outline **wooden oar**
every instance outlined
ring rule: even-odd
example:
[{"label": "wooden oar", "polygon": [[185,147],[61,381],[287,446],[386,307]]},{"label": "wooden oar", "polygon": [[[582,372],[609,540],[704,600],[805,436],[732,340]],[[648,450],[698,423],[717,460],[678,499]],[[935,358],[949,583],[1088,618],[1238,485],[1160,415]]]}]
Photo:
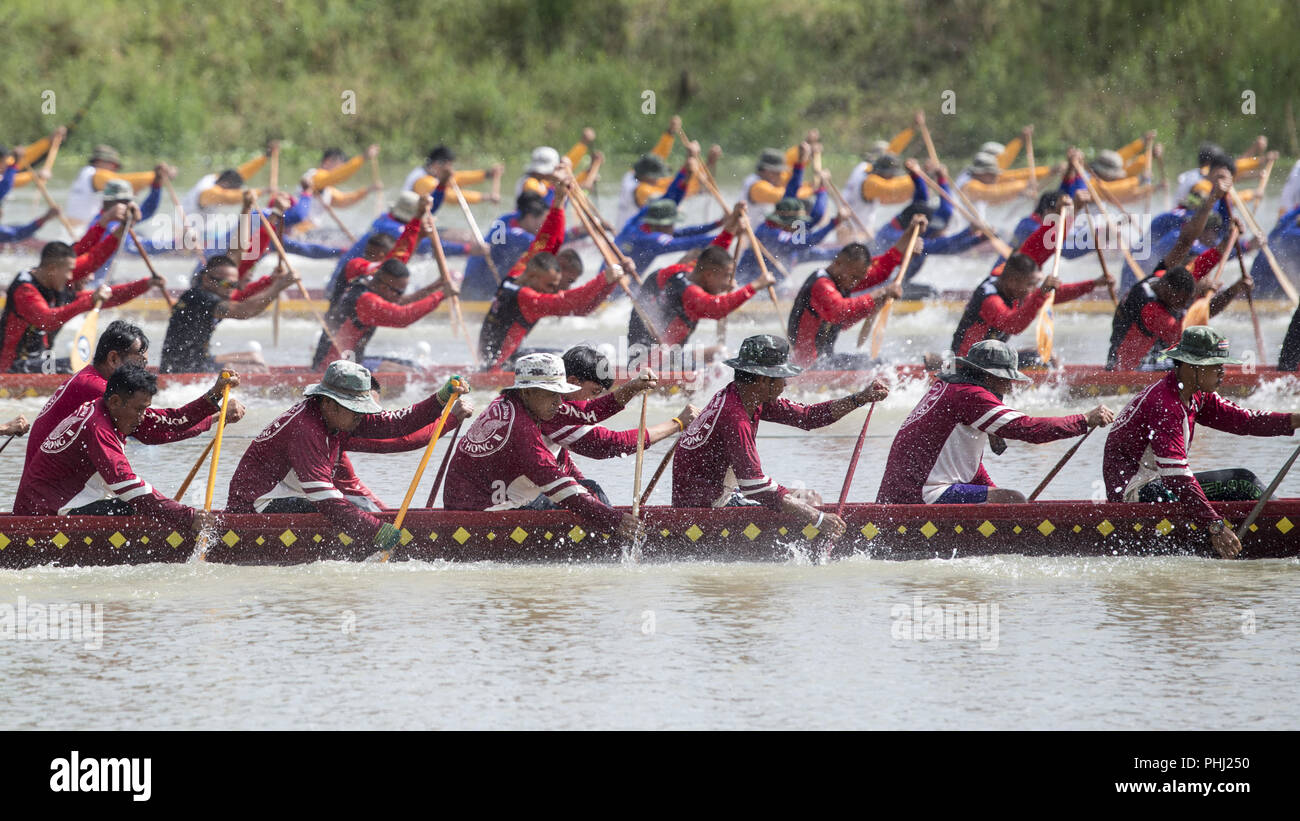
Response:
[{"label": "wooden oar", "polygon": [[[175,208],[179,225],[175,234],[182,249],[185,244],[185,213],[183,205],[174,188],[169,178],[164,177],[163,184]],[[200,246],[191,249],[199,259],[205,262],[207,258],[203,248],[204,243],[201,232],[198,236]]]},{"label": "wooden oar", "polygon": [[[460,385],[459,380],[454,385],[452,394],[438,419],[431,437],[422,456],[421,460],[393,524],[400,533],[408,509],[437,442],[441,435],[452,410],[461,394],[454,389]],[[380,562],[387,562],[391,556],[391,551],[381,551]]]},{"label": "wooden oar", "polygon": [[[1107,222],[1108,226],[1112,224],[1103,198],[1093,182],[1077,160],[1071,159],[1075,171],[1083,181],[1091,196],[1092,200]],[[1133,257],[1130,251],[1126,240],[1122,232],[1117,231],[1116,236],[1122,253],[1132,270],[1135,276],[1139,281],[1146,278],[1146,274]]]},{"label": "wooden oar", "polygon": [[59,152],[65,133],[57,129],[51,138],[51,144],[46,156],[41,170],[48,175],[52,170],[55,161]]},{"label": "wooden oar", "polygon": [[351,243],[355,244],[357,240],[355,236],[347,227],[329,203],[324,199],[325,193],[323,190],[320,194],[320,203],[329,215],[348,238]]},{"label": "wooden oar", "polygon": [[1028,181],[1031,195],[1036,201],[1038,196],[1036,165],[1032,139],[1032,125],[1027,127],[1026,140],[1025,138],[1027,160],[1029,168],[1029,177]]},{"label": "wooden oar", "polygon": [[[70,350],[70,365],[73,372],[78,372],[91,361],[96,342],[99,313],[105,300],[96,298],[90,311],[72,342]],[[103,282],[109,282],[116,262],[131,228],[132,212],[128,212],[124,220],[124,230],[109,262],[107,272]]]},{"label": "wooden oar", "polygon": [[[281,261],[289,272],[294,276],[295,282],[309,309],[335,348],[341,355],[344,349],[338,345],[335,336],[330,330],[324,318],[311,303],[311,296],[307,291],[300,277],[289,262],[287,254],[273,224],[268,222],[268,229],[267,233],[278,254]],[[264,215],[258,215],[264,220],[269,219]]]},{"label": "wooden oar", "polygon": [[453,323],[459,327],[459,333],[463,336],[468,348],[471,362],[477,371],[479,364],[478,351],[470,337],[462,318],[459,296],[451,276],[435,223],[432,229],[430,240],[436,263],[450,299]]},{"label": "wooden oar", "polygon": [[1300,296],[1290,281],[1275,257],[1268,243],[1267,233],[1261,229],[1252,212],[1245,206],[1235,188],[1230,188],[1228,194],[1235,213],[1240,214],[1246,222],[1247,227],[1258,239],[1261,251],[1265,256],[1279,284],[1286,293],[1292,304],[1300,303]]},{"label": "wooden oar", "polygon": [[32,180],[50,208],[54,210],[58,219],[67,232],[70,238],[74,241],[77,239],[77,235],[73,227],[53,198],[50,194],[44,182],[36,171],[31,170]]},{"label": "wooden oar", "polygon": [[425,507],[430,509],[434,506],[438,492],[441,488],[443,480],[448,468],[450,460],[455,450],[458,436],[462,426],[458,426],[453,430],[453,434],[441,463]]},{"label": "wooden oar", "polygon": [[[205,496],[204,508],[205,512],[211,512],[220,453],[229,403],[230,385],[228,381],[223,387],[221,407],[220,407],[216,433],[212,441],[212,456]],[[227,376],[224,371],[222,376]]]},{"label": "wooden oar", "polygon": [[640,505],[644,507],[661,477],[670,463],[681,440],[680,436],[673,444],[663,458],[648,484],[640,497]]},{"label": "wooden oar", "polygon": [[1269,485],[1264,491],[1247,518],[1237,530],[1236,534],[1239,540],[1244,539],[1246,533],[1262,511],[1264,507],[1271,497],[1300,454],[1300,446],[1298,446]]},{"label": "wooden oar", "polygon": [[197,473],[207,459],[213,448],[215,439],[210,439],[202,452],[197,459],[174,497],[174,501],[181,501]]},{"label": "wooden oar", "polygon": [[378,217],[382,215],[384,211],[383,196],[383,186],[380,175],[380,171],[377,160],[377,156],[370,156],[371,161],[372,183],[375,189],[375,216]]},{"label": "wooden oar", "polygon": [[1155,158],[1157,164],[1159,168],[1161,179],[1161,184],[1165,191],[1165,211],[1169,211],[1173,210],[1172,191],[1170,187],[1162,153]]},{"label": "wooden oar", "polygon": [[1275,160],[1273,159],[1268,159],[1260,175],[1259,180],[1251,206],[1252,216],[1256,213],[1265,195],[1268,183]]},{"label": "wooden oar", "polygon": [[[616,267],[624,272],[632,270],[631,262],[626,259],[585,210],[580,197],[571,197],[575,212],[593,240],[606,266],[612,269]],[[641,304],[637,296],[629,287],[624,278],[618,277],[620,286],[631,301],[632,307],[638,314],[657,344],[662,344],[663,336],[649,313]]]},{"label": "wooden oar", "polygon": [[454,172],[449,178],[449,184],[463,214],[471,229],[476,241],[485,252],[484,259],[498,286],[502,281],[502,277],[491,256],[490,250],[454,176]]},{"label": "wooden oar", "polygon": [[[151,275],[157,278],[164,279],[156,271],[149,256],[132,228],[128,230],[127,234],[134,243],[140,255]],[[158,288],[170,309],[174,309],[176,305],[176,299],[170,295],[165,285],[159,285]]]},{"label": "wooden oar", "polygon": [[[869,322],[864,322],[859,334],[857,345],[860,349],[869,336],[872,340],[872,357],[878,357],[883,340],[884,332],[892,309],[893,299],[886,299],[884,304],[879,309]],[[908,225],[909,239],[899,269],[892,279],[891,284],[902,281],[910,264],[920,232],[918,226]]]},{"label": "wooden oar", "polygon": [[[782,337],[786,336],[787,328],[780,304],[773,287],[769,285],[766,289],[776,316],[776,320]],[[762,250],[762,246],[756,237],[749,221],[747,212],[741,214],[741,223],[752,249]],[[769,278],[769,272],[762,253],[756,253],[755,258],[759,266],[761,274],[764,279]]]},{"label": "wooden oar", "polygon": [[1104,274],[1107,278],[1107,290],[1114,306],[1118,306],[1118,301],[1115,284],[1113,278],[1110,273],[1106,259],[1101,247],[1101,242],[1100,227],[1095,219],[1091,209],[1089,209],[1089,215],[1093,225],[1094,241],[1094,249],[1097,254],[1100,265]]},{"label": "wooden oar", "polygon": [[837,516],[841,516],[848,497],[858,461],[863,447],[876,402],[872,401],[869,406],[868,412],[853,451],[843,484],[837,507],[835,512]]},{"label": "wooden oar", "polygon": [[271,145],[269,177],[269,190],[272,195],[278,191],[279,167],[279,143]]},{"label": "wooden oar", "polygon": [[1032,492],[1028,497],[1028,501],[1034,501],[1043,491],[1052,480],[1063,468],[1088,437],[1095,428],[1089,428],[1089,430],[1066,452],[1049,473]]},{"label": "wooden oar", "polygon": [[1218,290],[1221,280],[1223,269],[1237,242],[1238,232],[1235,223],[1230,229],[1227,253],[1223,254],[1217,264],[1211,276],[1210,283],[1210,289],[1193,303],[1185,313],[1182,326],[1184,330],[1190,327],[1208,325],[1210,318],[1210,308],[1213,292]]},{"label": "wooden oar", "polygon": [[[1151,139],[1147,140],[1145,152],[1145,173],[1149,178],[1154,179],[1153,159],[1154,141],[1154,136]],[[1147,202],[1146,207],[1148,212],[1153,211],[1153,202],[1155,186],[1156,185],[1152,184],[1147,195]]]},{"label": "wooden oar", "polygon": [[4,443],[0,447],[0,453],[4,452],[3,451],[14,438],[16,438],[16,434],[8,437]]},{"label": "wooden oar", "polygon": [[643,392],[642,397],[635,463],[633,497],[631,514],[635,518],[639,518],[641,507],[641,489],[645,447],[648,392]]},{"label": "wooden oar", "polygon": [[[1248,290],[1246,296],[1251,317],[1256,345],[1258,364],[1265,367],[1267,361],[1265,357],[1265,345],[1257,312],[1253,302],[1253,293]],[[1243,256],[1238,249],[1237,259],[1243,279],[1248,275]]]},{"label": "wooden oar", "polygon": [[[1014,251],[997,233],[980,218],[974,208],[969,208],[956,200],[936,182],[919,169],[917,175],[943,199],[951,204],[955,210],[965,218],[974,229],[986,237],[999,255],[1008,259]],[[954,187],[954,191],[961,191]]]},{"label": "wooden oar", "polygon": [[856,213],[849,205],[841,192],[828,174],[823,177],[827,188],[835,201],[840,213],[845,214],[857,232],[869,242],[874,241],[874,234],[861,220]]},{"label": "wooden oar", "polygon": [[[1054,306],[1055,288],[1048,294],[1038,314],[1036,330],[1036,347],[1041,361],[1044,366],[1050,365],[1054,342]],[[1065,237],[1066,218],[1064,214],[1060,214],[1057,221],[1055,245],[1052,268],[1050,277],[1055,279],[1058,275]]]}]

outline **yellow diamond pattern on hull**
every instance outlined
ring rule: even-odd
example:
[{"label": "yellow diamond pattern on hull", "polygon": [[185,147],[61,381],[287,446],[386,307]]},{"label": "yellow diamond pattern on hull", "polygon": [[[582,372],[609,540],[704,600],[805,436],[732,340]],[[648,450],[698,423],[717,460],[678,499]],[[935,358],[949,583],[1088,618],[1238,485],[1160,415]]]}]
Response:
[{"label": "yellow diamond pattern on hull", "polygon": [[241,538],[232,530],[228,530],[226,534],[222,537],[222,541],[229,547],[233,547]]},{"label": "yellow diamond pattern on hull", "polygon": [[107,539],[114,548],[120,548],[128,540],[119,532],[115,532]]},{"label": "yellow diamond pattern on hull", "polygon": [[462,545],[469,539],[471,534],[463,527],[459,527],[452,535],[452,538]]},{"label": "yellow diamond pattern on hull", "polygon": [[817,536],[821,532],[810,523],[805,525],[801,532],[806,539],[811,540]]},{"label": "yellow diamond pattern on hull", "polygon": [[341,543],[346,546],[350,545],[354,540],[349,536],[345,533],[340,532],[338,535],[338,538]]},{"label": "yellow diamond pattern on hull", "polygon": [[178,548],[183,543],[184,539],[178,532],[174,531],[165,539],[173,549]]},{"label": "yellow diamond pattern on hull", "polygon": [[528,537],[528,532],[517,526],[510,534],[510,538],[518,544],[522,544]]},{"label": "yellow diamond pattern on hull", "polygon": [[939,530],[932,522],[928,521],[920,528],[920,531],[928,540]]},{"label": "yellow diamond pattern on hull", "polygon": [[703,531],[696,525],[692,524],[684,533],[692,542],[696,541],[703,535]]},{"label": "yellow diamond pattern on hull", "polygon": [[287,529],[279,536],[279,540],[287,547],[291,547],[297,540],[296,535],[291,530]]},{"label": "yellow diamond pattern on hull", "polygon": [[987,519],[976,529],[986,538],[992,535],[992,533],[996,532],[996,528]]},{"label": "yellow diamond pattern on hull", "polygon": [[52,542],[57,548],[62,549],[69,541],[68,537],[61,532],[58,532],[51,540]]},{"label": "yellow diamond pattern on hull", "polygon": [[1162,536],[1166,535],[1173,530],[1174,526],[1168,519],[1163,519],[1155,525],[1155,530]]},{"label": "yellow diamond pattern on hull", "polygon": [[399,545],[405,546],[415,538],[406,528],[403,528],[399,538]]},{"label": "yellow diamond pattern on hull", "polygon": [[879,533],[879,529],[874,524],[869,522],[862,527],[860,532],[862,533],[864,537],[870,540],[875,538]]},{"label": "yellow diamond pattern on hull", "polygon": [[1104,520],[1097,526],[1097,530],[1104,536],[1107,536],[1116,529],[1108,520]]},{"label": "yellow diamond pattern on hull", "polygon": [[1295,526],[1285,516],[1277,522],[1276,527],[1283,535],[1287,533]]},{"label": "yellow diamond pattern on hull", "polygon": [[588,534],[580,526],[576,525],[566,534],[576,542],[580,543]]},{"label": "yellow diamond pattern on hull", "polygon": [[1045,519],[1040,524],[1036,529],[1045,537],[1049,536],[1056,528],[1050,521]]},{"label": "yellow diamond pattern on hull", "polygon": [[751,522],[746,527],[742,532],[750,541],[753,541],[761,532],[760,528]]}]

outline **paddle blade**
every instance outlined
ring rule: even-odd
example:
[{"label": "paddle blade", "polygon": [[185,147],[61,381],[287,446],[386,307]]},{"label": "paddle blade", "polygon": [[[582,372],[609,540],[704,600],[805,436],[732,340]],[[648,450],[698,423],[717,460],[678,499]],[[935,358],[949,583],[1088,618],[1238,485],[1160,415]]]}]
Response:
[{"label": "paddle blade", "polygon": [[74,373],[79,371],[89,363],[97,340],[97,327],[100,310],[98,304],[89,313],[71,344],[70,353],[71,367]]},{"label": "paddle blade", "polygon": [[1210,317],[1210,296],[1208,293],[1197,300],[1190,306],[1185,315],[1183,322],[1183,329],[1190,327],[1208,325]]},{"label": "paddle blade", "polygon": [[1051,292],[1039,313],[1036,330],[1036,346],[1041,362],[1045,365],[1050,363],[1053,354],[1054,334],[1054,315],[1053,311],[1054,299],[1054,292]]}]

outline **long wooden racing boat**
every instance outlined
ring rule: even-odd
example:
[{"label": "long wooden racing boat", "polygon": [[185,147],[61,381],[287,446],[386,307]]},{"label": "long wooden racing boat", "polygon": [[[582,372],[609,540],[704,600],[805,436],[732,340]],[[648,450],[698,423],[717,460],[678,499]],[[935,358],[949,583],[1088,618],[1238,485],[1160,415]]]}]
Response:
[{"label": "long wooden racing boat", "polygon": [[[833,558],[860,555],[877,559],[949,559],[1004,554],[1036,556],[1215,556],[1207,531],[1183,520],[1174,505],[1066,501],[1018,505],[848,505],[844,513],[848,531],[834,547]],[[413,509],[405,520],[401,545],[391,557],[399,561],[596,563],[620,561],[628,547],[607,534],[589,532],[567,511],[469,512]],[[90,566],[188,562],[196,557],[196,535],[140,517],[25,517],[0,514],[0,567],[14,569],[43,565]],[[645,561],[783,561],[821,555],[818,532],[766,508],[690,509],[649,506],[644,513],[649,536],[639,555]],[[375,553],[373,546],[348,537],[317,514],[225,515],[205,553],[207,562],[247,565],[292,565],[324,560],[361,561]],[[1300,554],[1300,499],[1271,500],[1243,539],[1242,559],[1293,558]],[[1241,523],[1254,504],[1241,502],[1214,505],[1229,522]]]},{"label": "long wooden racing boat", "polygon": [[[1159,371],[1107,371],[1103,367],[1090,365],[1067,365],[1059,369],[1026,371],[1036,385],[1062,389],[1077,397],[1131,394],[1141,390],[1163,376]],[[877,376],[902,382],[932,377],[920,364],[881,365],[871,371],[835,370],[812,370],[791,379],[789,385],[793,394],[852,390],[862,387],[866,379]],[[475,389],[495,390],[513,384],[513,373],[501,371],[475,373],[469,365],[432,366],[418,373],[395,372],[379,374],[385,397],[399,395],[410,385],[435,385],[454,373],[468,375]],[[241,391],[276,397],[298,396],[303,388],[319,381],[320,373],[307,368],[278,366],[265,373],[247,373],[241,376]],[[1300,388],[1300,373],[1279,371],[1275,368],[1233,367],[1226,369],[1219,391],[1223,395],[1246,396],[1261,385],[1286,381]],[[0,399],[51,395],[69,377],[56,374],[0,374]],[[694,371],[661,374],[666,391],[671,393],[690,392],[705,381]],[[160,375],[159,386],[211,384],[216,374],[195,373]],[[621,372],[615,376],[620,380],[628,377]]]}]

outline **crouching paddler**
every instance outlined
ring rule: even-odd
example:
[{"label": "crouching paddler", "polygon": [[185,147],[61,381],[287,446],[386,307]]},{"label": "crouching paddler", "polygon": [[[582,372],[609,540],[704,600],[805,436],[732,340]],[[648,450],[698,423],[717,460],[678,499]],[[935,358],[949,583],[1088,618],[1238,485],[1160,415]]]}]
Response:
[{"label": "crouching paddler", "polygon": [[942,374],[903,423],[894,439],[876,501],[883,504],[1006,503],[1027,501],[1021,492],[996,487],[981,461],[985,447],[993,438],[997,452],[999,436],[1034,443],[1044,443],[1083,434],[1093,427],[1109,424],[1115,418],[1111,410],[1102,404],[1085,414],[1056,417],[1031,417],[1004,404],[1002,398],[1015,382],[1031,382],[1017,368],[1017,353],[1000,340],[984,340],[972,346],[967,356],[957,358],[955,372]]},{"label": "crouching paddler", "polygon": [[816,491],[786,489],[765,474],[757,453],[756,432],[760,419],[807,430],[828,426],[860,406],[886,398],[890,389],[879,381],[846,397],[807,406],[781,399],[787,378],[801,373],[802,368],[789,362],[790,348],[786,340],[766,334],[745,338],[737,357],[723,362],[736,371],[733,382],[715,395],[682,434],[673,466],[672,504],[676,507],[719,507],[763,505],[794,516],[814,526],[832,540],[842,535],[846,527],[839,516],[816,509],[823,502]]},{"label": "crouching paddler", "polygon": [[411,407],[384,413],[372,396],[370,371],[352,361],[338,360],[330,363],[320,382],[304,390],[305,399],[282,414],[258,435],[243,455],[229,483],[227,513],[318,512],[353,539],[372,541],[377,549],[392,550],[401,532],[367,513],[346,499],[343,491],[335,483],[335,467],[352,436],[383,439],[404,436],[434,422],[453,393],[467,390],[461,377],[453,376],[435,394]]},{"label": "crouching paddler", "polygon": [[640,521],[605,504],[559,464],[542,427],[560,414],[565,396],[582,389],[567,380],[564,362],[557,354],[539,353],[519,357],[514,365],[515,383],[501,392],[460,438],[450,464],[444,494],[445,508],[455,510],[499,511],[531,507],[542,495],[551,503],[577,514],[590,529],[613,534],[631,542],[641,535]]},{"label": "crouching paddler", "polygon": [[1238,469],[1191,473],[1187,454],[1197,422],[1231,434],[1258,436],[1286,436],[1300,426],[1300,413],[1272,413],[1244,409],[1216,394],[1226,364],[1240,364],[1241,360],[1229,357],[1229,342],[1221,333],[1204,325],[1184,329],[1180,342],[1164,354],[1177,363],[1174,370],[1133,399],[1120,414],[1106,441],[1102,471],[1109,501],[1178,502],[1195,525],[1208,527],[1214,547],[1225,558],[1235,557],[1242,549],[1238,538],[1208,503],[1212,501],[1254,500],[1263,492],[1253,472]]},{"label": "crouching paddler", "polygon": [[55,426],[26,462],[13,507],[16,515],[143,515],[179,528],[202,529],[216,522],[212,514],[182,505],[157,492],[150,484],[135,474],[124,452],[125,439],[142,423],[157,391],[156,377],[138,364],[125,364],[110,374],[102,397],[85,403]]}]

